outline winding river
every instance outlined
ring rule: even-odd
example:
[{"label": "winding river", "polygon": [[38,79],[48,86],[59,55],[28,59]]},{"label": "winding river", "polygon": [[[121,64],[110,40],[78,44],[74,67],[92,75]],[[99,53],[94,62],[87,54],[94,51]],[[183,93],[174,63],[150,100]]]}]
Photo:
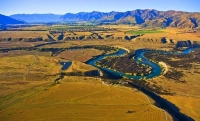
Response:
[{"label": "winding river", "polygon": [[[146,53],[153,52],[158,52],[162,54],[174,54],[179,55],[184,54],[188,54],[194,50],[196,48],[194,47],[190,47],[192,48],[188,48],[181,52],[168,52],[160,50],[155,50],[139,49],[135,51],[135,56],[134,58],[138,63],[147,65],[151,67],[152,68],[152,72],[148,75],[141,77],[143,76],[137,76],[127,75],[123,73],[117,72],[110,69],[97,66],[95,63],[105,57],[112,56],[121,56],[125,54],[126,52],[127,51],[123,49],[119,49],[118,52],[112,54],[106,55],[102,55],[88,61],[87,64],[97,67],[104,71],[108,72],[116,76],[120,77],[125,76],[126,78],[135,79],[137,80],[145,77],[146,78],[152,78],[161,75],[162,71],[162,68],[156,63],[151,61],[144,57],[145,52]],[[149,96],[154,100],[156,101],[156,102],[160,107],[161,108],[167,110],[167,111],[174,117],[172,118],[181,121],[195,121],[190,117],[189,117],[186,115],[181,113],[178,108],[169,102],[153,92],[150,91],[143,88],[132,83],[129,83],[131,86],[138,89],[144,93]],[[166,121],[168,120],[166,117]],[[166,112],[164,110],[162,111]]]},{"label": "winding river", "polygon": [[[114,76],[116,78],[120,78],[125,77],[129,79],[133,79],[138,80],[143,79],[147,79],[156,77],[162,74],[162,70],[161,66],[154,62],[153,62],[146,58],[144,56],[145,53],[154,52],[158,52],[162,54],[174,54],[178,55],[183,54],[188,54],[196,48],[192,47],[190,48],[188,48],[181,52],[171,52],[160,50],[153,50],[143,49],[139,49],[135,51],[134,61],[138,62],[139,64],[143,64],[148,66],[152,68],[152,70],[150,74],[142,76],[136,75],[138,76],[130,75],[126,74],[121,72],[115,71],[111,69],[102,67],[101,66],[97,66],[96,63],[97,61],[101,60],[106,57],[117,56],[117,57],[125,55],[127,52],[127,50],[122,48],[118,48],[118,51],[114,53],[110,54],[106,54],[100,55],[87,61],[86,64],[88,64],[92,66],[96,67],[110,75]],[[68,66],[72,64],[70,63],[66,64],[62,64],[63,66],[62,70],[68,69],[67,68]],[[82,47],[77,47],[73,48],[69,48],[70,50],[83,49],[85,49]],[[90,48],[92,47],[88,47],[86,48]]]},{"label": "winding river", "polygon": [[134,57],[135,61],[139,63],[140,64],[144,64],[152,68],[152,72],[148,75],[142,76],[138,76],[128,75],[124,73],[118,72],[115,71],[110,69],[99,66],[98,67],[95,63],[100,60],[104,58],[104,57],[115,56],[122,56],[126,54],[128,52],[125,50],[120,48],[116,53],[106,55],[101,55],[86,62],[88,64],[98,68],[101,69],[101,70],[111,74],[114,76],[119,77],[125,77],[129,79],[133,79],[137,80],[145,78],[146,79],[153,78],[157,76],[161,75],[162,71],[162,70],[161,66],[156,63],[151,61],[148,59],[144,57],[144,53],[155,52],[160,52],[162,54],[178,54],[176,55],[184,54],[188,54],[196,48],[192,47],[190,48],[188,48],[181,52],[169,52],[160,50],[156,50],[140,49],[136,50],[135,53],[136,56]]},{"label": "winding river", "polygon": [[[143,56],[143,55],[145,52],[149,52],[150,50],[149,51],[144,49],[140,49],[136,51],[135,52],[136,56],[135,57],[135,61],[139,62],[138,63],[147,65],[151,67],[152,67],[152,73],[148,74],[150,75],[142,76],[138,76],[128,75],[124,73],[119,72],[106,68],[99,66],[98,67],[95,63],[100,60],[106,57],[113,56],[122,56],[126,54],[127,52],[127,51],[123,49],[119,49],[118,52],[111,54],[106,55],[102,55],[88,61],[87,64],[91,65],[95,67],[100,68],[100,69],[117,77],[125,77],[130,79],[134,79],[138,80],[142,78],[152,78],[156,76],[159,76],[160,75],[162,71],[161,67],[157,64],[153,62],[150,61]],[[141,60],[143,61],[140,61]]]},{"label": "winding river", "polygon": [[[156,50],[140,49],[136,50],[134,55],[135,55],[133,59],[135,59],[132,61],[135,61],[139,63],[140,64],[144,64],[151,67],[152,69],[151,73],[149,75],[141,76],[137,76],[129,75],[106,68],[99,66],[96,65],[96,62],[106,57],[115,56],[122,56],[126,54],[127,52],[127,50],[122,48],[119,48],[117,52],[110,54],[106,54],[100,55],[87,61],[86,64],[92,65],[92,66],[96,67],[105,72],[109,75],[110,74],[113,76],[121,78],[122,77],[126,77],[126,78],[138,80],[145,77],[146,79],[155,77],[161,75],[162,71],[162,68],[157,63],[153,62],[146,58],[144,56],[145,53],[158,52],[161,54],[176,54],[174,55],[188,54],[194,50],[196,48],[194,47],[190,47],[192,48],[188,48],[181,52],[178,51],[174,52],[169,52],[161,50]],[[157,103],[161,109],[167,110],[167,112],[171,114],[174,120],[175,119],[181,121],[194,121],[192,118],[180,112],[180,110],[175,106],[171,103],[158,95],[155,93],[148,90],[133,83],[129,82],[129,86],[130,85],[135,88],[136,88],[144,93],[156,101],[156,105]],[[65,69],[72,63],[61,63],[66,67],[62,67]],[[84,49],[82,48],[74,48],[77,49]],[[166,121],[168,120],[166,117]],[[72,51],[74,49],[73,47]]]}]

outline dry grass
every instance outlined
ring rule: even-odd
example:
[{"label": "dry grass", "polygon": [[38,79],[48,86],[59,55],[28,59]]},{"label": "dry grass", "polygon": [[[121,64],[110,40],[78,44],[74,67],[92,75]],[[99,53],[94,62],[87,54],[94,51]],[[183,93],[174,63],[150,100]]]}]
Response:
[{"label": "dry grass", "polygon": [[18,29],[27,30],[46,30],[51,28],[47,26],[45,26],[39,25],[41,26],[37,26],[27,27],[20,28]]},{"label": "dry grass", "polygon": [[1,58],[0,71],[0,73],[17,73],[15,72],[21,73],[25,73],[29,70],[31,72],[37,72],[39,69],[41,72],[50,73],[48,74],[58,73],[61,66],[59,64],[58,60],[55,58],[46,57],[42,56],[28,55],[27,56],[9,57],[5,57]]},{"label": "dry grass", "polygon": [[32,55],[43,56],[50,57],[51,56],[51,52],[40,52],[36,50],[29,51],[25,50],[10,50],[12,51],[4,52],[0,53],[0,57],[5,57],[5,56],[9,57],[13,57],[27,55]]},{"label": "dry grass", "polygon": [[[119,86],[109,86],[100,84],[96,79],[92,78],[89,79],[85,77],[67,77],[61,85],[57,85],[45,91],[36,90],[30,93],[24,92],[23,94],[29,95],[33,96],[25,100],[19,100],[20,103],[14,103],[15,105],[1,111],[0,120],[10,120],[14,119],[19,120],[99,120],[142,120],[157,121],[164,120],[164,114],[157,109],[149,105],[145,98],[138,92],[133,92],[133,90],[123,88]],[[55,77],[51,78],[52,80],[47,82],[39,81],[50,79],[43,76],[48,73],[54,74],[60,71],[61,67],[54,58],[40,56],[37,59],[35,55],[24,56],[22,51],[19,57],[4,57],[1,59],[0,70],[1,76],[0,87],[1,97],[11,93],[15,92],[18,97],[12,96],[10,101],[20,97],[17,91],[29,88],[36,85],[49,84]],[[194,71],[200,71],[195,68],[200,66],[194,64],[193,68],[189,70],[182,70],[185,75],[182,79],[187,81],[186,85],[182,83],[177,83],[173,80],[168,80],[163,76],[147,81],[153,84],[161,86],[165,89],[168,89],[177,94],[174,96],[163,96],[168,100],[178,106],[184,114],[190,116],[196,120],[200,120],[199,117],[200,109],[199,104],[200,98],[199,91],[200,93],[199,81],[200,75]],[[185,30],[169,28],[163,33],[146,34],[140,37],[141,41],[134,41],[129,42],[124,40],[115,39],[84,41],[68,41],[64,43],[53,45],[47,45],[43,47],[58,47],[63,48],[72,46],[95,45],[120,46],[132,50],[143,48],[161,49],[171,50],[175,45],[171,44],[162,44],[159,38],[166,37],[175,41],[182,40],[200,40],[199,33],[185,33]],[[101,53],[101,51],[88,49],[84,50],[64,51],[57,56],[69,60],[74,60],[84,62],[93,56]],[[97,32],[102,36],[113,34],[114,37],[129,35],[124,33],[125,32],[131,30],[137,30],[138,28],[127,26],[108,26],[108,28],[117,28],[117,31],[101,32]],[[38,34],[27,32],[27,34],[19,33],[4,33],[0,32],[0,39],[2,36],[25,37],[36,37],[45,35],[45,33],[38,33]],[[74,62],[74,66],[69,67],[72,71],[80,69],[87,70],[89,66],[82,68],[82,63]],[[6,43],[0,44],[1,47],[21,46],[20,41],[17,45]],[[89,35],[92,33],[82,32],[76,32],[78,36],[83,34]],[[137,111],[129,114],[126,113],[127,110]],[[28,70],[29,70],[30,75],[23,76]],[[27,43],[22,46],[33,46],[32,43],[27,45]],[[8,77],[13,74],[16,77]],[[39,92],[40,93],[34,96],[34,94]],[[4,102],[7,106],[9,103]],[[144,38],[149,40],[141,40]],[[39,75],[40,72],[43,75]],[[33,74],[39,74],[37,76]],[[7,78],[1,78],[5,76]]]},{"label": "dry grass", "polygon": [[42,37],[49,38],[47,37],[48,31],[1,31],[0,34],[0,38],[9,38],[7,37],[16,38],[33,38]]},{"label": "dry grass", "polygon": [[165,31],[165,33],[160,33],[148,34],[144,34],[146,35],[139,37],[142,38],[147,38],[152,39],[156,38],[154,39],[165,37],[171,39],[173,39],[176,43],[176,41],[185,40],[200,41],[199,33],[188,33],[186,32],[187,30],[172,28],[168,28],[161,31]]},{"label": "dry grass", "polygon": [[24,47],[30,47],[44,43],[45,42],[22,42],[18,41],[20,42],[0,42],[0,48],[11,48]]},{"label": "dry grass", "polygon": [[185,114],[190,117],[191,117],[196,120],[194,121],[199,121],[200,119],[199,115],[200,111],[200,103],[199,105],[200,97],[199,93],[200,91],[200,86],[199,82],[200,74],[195,74],[191,76],[192,75],[186,74],[183,79],[187,81],[187,83],[176,83],[176,80],[167,79],[163,76],[157,77],[158,78],[147,80],[152,84],[156,84],[157,86],[161,86],[163,89],[168,90],[175,93],[173,96],[169,96],[165,95],[161,96],[163,97],[169,101],[177,106],[183,114]]},{"label": "dry grass", "polygon": [[92,34],[91,32],[73,32],[78,36],[84,36],[82,35],[88,36]]},{"label": "dry grass", "polygon": [[[178,68],[172,67],[167,64],[169,71],[173,69],[175,69],[175,70],[183,73],[183,77],[180,78],[180,80],[187,82],[185,83],[178,83],[177,80],[169,79],[164,76],[163,75],[154,79],[150,79],[149,82],[155,82],[156,84],[161,86],[167,89],[171,89],[170,90],[178,95],[182,95],[196,97],[200,97],[200,93],[199,95],[200,89],[200,84],[199,80],[200,76],[200,72],[199,67],[200,69],[200,64],[196,63],[191,63],[192,65],[192,67],[188,69],[182,68]],[[175,60],[173,57],[171,60]],[[182,60],[177,60],[180,61]]]},{"label": "dry grass", "polygon": [[171,39],[173,39],[176,43],[176,41],[185,40],[200,41],[200,38],[189,33],[179,33],[181,34],[173,33],[157,33],[153,34],[146,34],[143,36],[139,38],[147,38],[154,39],[155,38],[156,39],[164,37]]},{"label": "dry grass", "polygon": [[[167,46],[171,46],[172,49],[175,46],[173,45],[163,44],[159,42],[160,43],[156,43],[144,42],[146,43],[140,42],[134,42],[123,40],[117,40],[113,39],[115,40],[99,40],[101,41],[97,40],[83,41],[68,41],[65,43],[56,44],[57,49],[58,48],[64,48],[72,46],[76,46],[93,45],[98,45],[115,46],[124,47],[131,50],[134,50],[142,48],[160,49],[166,48],[166,45],[169,50],[169,47]],[[42,46],[46,48],[51,48],[55,47],[55,45],[45,45],[47,46]]]},{"label": "dry grass", "polygon": [[[165,98],[173,103],[179,108],[181,109],[181,112],[195,119],[195,120],[199,120],[198,113],[199,115],[199,110],[195,107],[199,107],[199,103],[189,103],[190,101],[193,102],[198,102],[200,98],[199,91],[200,93],[200,89],[199,85],[200,85],[199,81],[198,81],[200,77],[199,72],[200,74],[199,65],[197,64],[193,64],[193,68],[188,70],[180,69],[176,68],[176,70],[180,71],[184,71],[183,72],[185,76],[180,80],[186,80],[187,83],[177,83],[176,80],[167,79],[163,76],[161,76],[151,80],[147,80],[152,84],[155,84],[159,86],[162,86],[164,89],[169,90],[176,93],[176,95],[172,96],[173,97],[167,96]],[[70,43],[72,44],[70,45],[99,45],[118,46],[125,47],[131,50],[134,50],[142,48],[149,48],[161,50],[160,49],[170,50],[176,45],[164,44],[158,42],[156,43],[146,42],[137,42],[137,43],[133,41],[134,42],[120,41],[114,40],[112,41],[85,41],[79,42],[71,41],[68,43],[64,43],[60,46],[65,46]],[[188,103],[181,103],[180,105],[181,99],[185,101],[185,102],[188,101]],[[155,36],[156,38],[156,34],[151,36]],[[169,70],[171,67],[168,66]],[[161,38],[161,33],[158,37],[160,36]],[[188,34],[184,35],[186,37],[187,35]],[[184,39],[185,40],[188,38]],[[198,71],[199,73],[196,72]],[[182,98],[177,98],[180,97]]]},{"label": "dry grass", "polygon": [[200,103],[200,96],[199,98],[187,96],[168,96],[164,95],[163,97],[168,100],[174,104],[178,107],[179,107],[181,112],[187,115],[192,117],[195,121],[199,121],[200,119],[200,106],[199,101]]},{"label": "dry grass", "polygon": [[[145,39],[159,39],[165,37],[171,39],[173,39],[175,42],[179,40],[196,40],[200,41],[200,38],[199,33],[197,33],[187,32],[190,30],[173,28],[159,29],[141,29],[141,28],[137,26],[123,25],[104,25],[99,27],[108,28],[112,28],[116,30],[101,31],[85,32],[67,32],[65,33],[63,38],[64,40],[69,37],[74,39],[83,36],[85,36],[84,40],[85,39],[87,39],[87,37],[93,37],[92,33],[97,33],[99,37],[100,36],[107,40],[111,40],[114,39],[119,40],[119,37],[123,39],[124,39],[125,36],[130,36],[144,33],[145,34],[141,37],[138,38]],[[47,36],[47,34],[56,40],[58,40],[58,38],[61,33],[49,34],[49,31],[1,31],[0,34],[0,39],[4,40],[4,38],[13,38],[13,40],[14,42],[16,38],[16,42],[19,38],[23,38],[27,41],[29,41],[24,38],[42,38],[43,40],[47,40],[51,39]],[[42,25],[40,28],[36,27],[36,29],[42,29]],[[136,31],[132,33],[131,33],[128,31]],[[109,37],[107,37],[107,35],[112,35]],[[98,37],[95,38],[98,39]],[[30,30],[32,29],[31,27]]]},{"label": "dry grass", "polygon": [[[42,91],[36,90],[38,93],[28,97],[28,98],[20,101],[9,107],[2,110],[0,116],[0,120],[7,120],[7,121],[15,119],[16,120],[56,120],[86,120],[84,121],[92,120],[99,121],[103,120],[112,121],[121,120],[154,121],[165,121],[165,116],[163,112],[157,108],[149,104],[149,103],[145,97],[141,92],[135,91],[131,89],[118,86],[112,86],[104,85],[100,82],[94,78],[78,77],[66,77],[61,84],[54,86]],[[128,109],[132,113],[126,113]],[[31,91],[30,94],[34,94]],[[168,117],[170,120],[172,118]]]},{"label": "dry grass", "polygon": [[94,56],[96,56],[102,54],[102,51],[94,49],[85,49],[81,50],[68,50],[64,51],[57,55],[57,57],[58,57],[68,60],[73,60],[83,62],[85,62],[90,59]]},{"label": "dry grass", "polygon": [[98,69],[94,67],[80,62],[76,61],[72,61],[72,63],[70,67],[65,71],[68,72],[83,72],[92,70],[96,70]]},{"label": "dry grass", "polygon": [[[178,83],[177,80],[169,79],[163,76],[157,77],[158,78],[148,80],[151,84],[155,84],[159,86],[160,86],[166,90],[170,90],[171,92],[176,93],[172,96],[167,96],[163,95],[163,97],[174,104],[179,108],[181,112],[193,118],[197,121],[199,121],[200,119],[199,115],[200,111],[200,103],[199,105],[200,97],[200,84],[199,80],[200,76],[200,72],[199,67],[200,69],[200,64],[194,63],[192,63],[193,66],[189,69],[178,68],[174,68],[175,70],[180,71],[185,75],[179,79],[182,80],[186,81],[186,83]],[[168,65],[169,70],[170,69],[173,68]],[[172,58],[172,60],[176,60],[174,59]],[[182,60],[177,60],[180,61]]]},{"label": "dry grass", "polygon": [[55,75],[59,73],[61,68],[61,66],[59,63],[58,59],[50,57],[39,56],[33,55],[22,55],[24,56],[6,57],[1,57],[0,70],[0,96],[4,96],[17,91],[25,89],[29,87],[29,88],[35,85],[38,85],[49,82],[53,83],[56,77],[57,76],[49,76],[51,75]]}]

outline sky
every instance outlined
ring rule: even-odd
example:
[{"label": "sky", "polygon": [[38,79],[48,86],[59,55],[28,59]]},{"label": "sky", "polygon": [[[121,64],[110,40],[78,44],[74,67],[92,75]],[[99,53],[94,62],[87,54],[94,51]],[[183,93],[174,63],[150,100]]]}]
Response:
[{"label": "sky", "polygon": [[37,13],[49,13],[58,14],[73,13],[84,12],[99,11],[104,12],[117,11],[122,12],[129,11],[137,9],[153,9],[162,11],[173,10],[183,11],[194,12],[200,12],[200,0],[0,0],[0,14],[9,15],[16,14],[20,14],[24,13],[28,14]]}]

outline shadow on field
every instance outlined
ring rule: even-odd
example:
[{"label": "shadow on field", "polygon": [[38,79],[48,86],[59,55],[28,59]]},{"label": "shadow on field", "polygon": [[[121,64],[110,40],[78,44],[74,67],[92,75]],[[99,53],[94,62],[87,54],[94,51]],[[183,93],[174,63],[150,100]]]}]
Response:
[{"label": "shadow on field", "polygon": [[144,93],[150,97],[154,100],[156,101],[156,105],[161,108],[165,110],[172,115],[174,120],[183,121],[195,121],[195,120],[188,116],[180,112],[180,109],[170,102],[156,94],[145,89],[139,86],[138,86],[131,82],[128,82],[128,84],[135,88],[136,88]]},{"label": "shadow on field", "polygon": [[101,70],[103,73],[103,78],[110,79],[121,79],[122,77],[118,75],[116,75],[113,73],[106,70]]}]

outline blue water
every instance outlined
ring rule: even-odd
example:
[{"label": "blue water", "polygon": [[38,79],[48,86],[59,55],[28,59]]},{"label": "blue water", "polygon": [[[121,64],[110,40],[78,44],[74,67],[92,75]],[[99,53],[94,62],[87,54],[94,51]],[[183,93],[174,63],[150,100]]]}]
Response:
[{"label": "blue water", "polygon": [[[125,77],[129,79],[136,79],[134,80],[145,79],[153,78],[157,76],[161,75],[162,71],[162,69],[158,64],[151,61],[144,57],[144,53],[151,52],[160,52],[162,54],[173,54],[177,55],[184,54],[188,54],[194,50],[196,48],[193,47],[189,48],[188,48],[181,52],[170,52],[159,50],[155,50],[139,49],[135,51],[135,55],[136,55],[134,59],[136,59],[134,60],[140,64],[144,64],[152,68],[151,74],[143,76],[138,76],[128,75],[124,73],[118,72],[115,71],[110,69],[98,66],[95,63],[100,60],[106,57],[117,56],[122,56],[126,54],[127,52],[126,50],[120,49],[115,53],[109,54],[104,54],[96,57],[86,62],[86,64],[88,64],[98,68],[107,73],[112,74],[112,76],[119,77],[117,78]],[[59,64],[63,65],[62,70],[67,70],[72,63],[73,62],[62,62]],[[78,47],[74,48],[69,48],[70,50],[85,49],[81,47]],[[143,61],[140,61],[141,60]]]},{"label": "blue water", "polygon": [[[147,78],[145,79],[156,77],[154,76],[159,76],[161,74],[162,70],[159,65],[158,65],[155,63],[150,61],[143,56],[144,53],[146,52],[150,52],[150,50],[140,49],[135,52],[136,55],[135,60],[136,61],[141,64],[144,64],[149,66],[152,67],[152,73],[148,74],[150,75],[142,76],[138,76],[128,75],[124,73],[118,72],[115,71],[107,68],[100,67],[94,64],[98,61],[104,58],[104,57],[113,56],[121,56],[125,54],[126,52],[126,51],[122,49],[118,49],[120,50],[116,53],[108,55],[102,55],[98,57],[87,62],[87,64],[89,64],[95,67],[99,68],[104,71],[111,73],[116,76],[121,77],[125,77],[130,79],[134,79],[138,80],[142,78]],[[142,62],[137,59],[141,58],[142,60]]]},{"label": "blue water", "polygon": [[[135,56],[134,60],[140,64],[144,64],[151,67],[152,68],[152,72],[148,75],[142,76],[138,76],[128,75],[124,73],[118,72],[115,71],[107,68],[100,67],[94,64],[98,61],[104,58],[104,57],[113,56],[121,56],[125,54],[126,52],[125,50],[121,49],[116,53],[107,55],[103,55],[99,56],[96,58],[90,60],[86,63],[88,64],[98,68],[109,73],[110,73],[115,76],[120,77],[125,77],[129,79],[136,79],[134,80],[145,79],[143,78],[147,79],[156,77],[160,75],[161,75],[162,71],[162,69],[158,64],[151,61],[144,57],[144,53],[149,52],[160,52],[162,54],[178,54],[176,55],[183,54],[188,54],[196,48],[188,48],[182,52],[168,52],[160,50],[159,51],[155,50],[139,49],[135,51],[136,56]],[[141,60],[143,61],[140,61]]]},{"label": "blue water", "polygon": [[188,48],[183,51],[183,54],[188,54],[196,49],[196,47],[190,47],[192,48]]},{"label": "blue water", "polygon": [[69,68],[69,66],[73,63],[71,62],[61,62],[59,63],[63,66],[61,70],[65,70]]},{"label": "blue water", "polygon": [[101,55],[97,57],[86,62],[88,64],[98,68],[101,69],[101,70],[107,72],[105,73],[109,73],[116,77],[122,77],[124,73],[117,72],[110,69],[97,66],[95,63],[100,60],[104,58],[105,57],[117,56],[121,56],[127,53],[128,52],[122,49],[119,49],[118,52],[111,54],[109,54]]}]

